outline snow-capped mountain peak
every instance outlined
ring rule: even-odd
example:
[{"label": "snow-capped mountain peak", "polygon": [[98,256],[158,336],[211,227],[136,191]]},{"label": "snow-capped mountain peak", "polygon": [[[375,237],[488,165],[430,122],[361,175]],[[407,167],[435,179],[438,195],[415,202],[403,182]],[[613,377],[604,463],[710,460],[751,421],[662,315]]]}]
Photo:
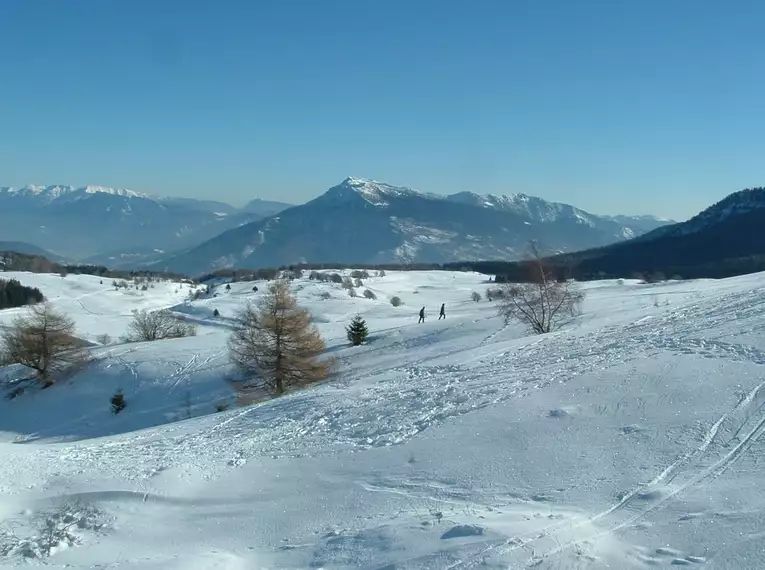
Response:
[{"label": "snow-capped mountain peak", "polygon": [[101,193],[116,196],[131,198],[144,198],[153,199],[153,197],[147,194],[136,192],[128,189],[114,188],[99,186],[89,185],[80,189],[86,194],[96,194]]},{"label": "snow-capped mountain peak", "polygon": [[11,196],[35,198],[50,202],[66,197],[73,198],[99,194],[103,194],[126,198],[135,198],[154,199],[152,196],[130,190],[93,185],[89,185],[82,187],[77,187],[70,185],[39,185],[30,184],[20,187],[0,187],[0,194],[5,194]]},{"label": "snow-capped mountain peak", "polygon": [[461,192],[445,197],[451,201],[486,208],[513,213],[528,219],[541,223],[554,222],[564,218],[574,219],[577,223],[581,223],[591,226],[595,225],[594,216],[570,205],[547,201],[543,199],[522,193],[516,193],[508,195],[498,194],[479,194],[471,192]]},{"label": "snow-capped mountain peak", "polygon": [[374,180],[354,177],[348,177],[338,185],[331,188],[318,199],[327,200],[327,199],[344,201],[360,198],[374,206],[383,207],[387,206],[393,199],[416,196],[423,196],[422,192],[406,187],[395,186]]}]

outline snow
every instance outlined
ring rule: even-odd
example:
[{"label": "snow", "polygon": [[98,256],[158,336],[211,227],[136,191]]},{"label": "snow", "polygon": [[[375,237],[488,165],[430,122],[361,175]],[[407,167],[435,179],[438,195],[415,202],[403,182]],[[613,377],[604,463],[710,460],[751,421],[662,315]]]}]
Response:
[{"label": "snow", "polygon": [[[92,339],[102,332],[123,334],[133,308],[169,307],[201,326],[195,338],[93,348],[95,363],[67,384],[0,402],[0,520],[0,549],[3,553],[3,528],[14,529],[16,545],[0,565],[23,566],[45,549],[33,520],[73,521],[75,533],[57,538],[45,565],[52,568],[191,569],[230,568],[409,568],[636,568],[684,566],[735,569],[760,567],[765,551],[765,480],[762,475],[765,422],[765,275],[644,285],[629,280],[588,283],[583,315],[567,328],[546,336],[529,336],[521,326],[502,324],[491,302],[470,302],[470,293],[490,287],[486,277],[473,273],[393,272],[363,281],[378,299],[351,298],[335,285],[298,279],[293,286],[340,364],[331,381],[278,399],[214,414],[215,403],[235,401],[225,349],[228,326],[236,308],[262,294],[266,283],[217,286],[217,296],[186,303],[187,285],[159,284],[140,295],[114,291],[109,281],[86,276],[7,275],[41,288]],[[367,346],[348,348],[343,328],[357,311],[366,318],[372,335]],[[107,401],[117,386],[125,389],[127,408],[116,417],[110,414]],[[427,323],[417,325],[417,311],[426,306]],[[436,320],[440,303],[446,302],[447,320]],[[397,294],[405,304],[394,309],[388,301]],[[0,323],[10,319],[15,311],[0,311]]]},{"label": "snow", "polygon": [[83,187],[76,187],[69,185],[30,185],[19,188],[9,187],[0,187],[0,194],[43,197],[51,201],[69,197],[76,199],[91,194],[105,194],[122,197],[131,198],[139,198],[156,199],[146,194],[140,193],[131,190],[90,185]]}]

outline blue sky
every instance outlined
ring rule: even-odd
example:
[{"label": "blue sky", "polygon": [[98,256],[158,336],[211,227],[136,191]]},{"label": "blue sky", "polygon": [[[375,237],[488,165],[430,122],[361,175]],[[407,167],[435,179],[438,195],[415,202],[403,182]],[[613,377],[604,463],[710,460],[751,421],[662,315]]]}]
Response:
[{"label": "blue sky", "polygon": [[160,194],[221,199],[238,205],[254,197],[300,202],[313,197],[349,175],[367,177],[435,192],[524,192],[574,204],[597,213],[654,213],[683,219],[739,188],[765,184],[765,34],[765,3],[755,1],[629,0],[459,0],[250,0],[217,2],[163,0],[35,2],[4,0],[0,7],[0,186],[33,183],[101,184]]}]

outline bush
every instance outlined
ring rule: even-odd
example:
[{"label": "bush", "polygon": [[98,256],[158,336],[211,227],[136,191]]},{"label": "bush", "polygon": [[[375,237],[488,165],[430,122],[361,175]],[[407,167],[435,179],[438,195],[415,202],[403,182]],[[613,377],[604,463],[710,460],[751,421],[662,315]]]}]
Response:
[{"label": "bush", "polygon": [[356,278],[354,282],[354,286],[357,287],[363,287],[363,282],[360,278]]},{"label": "bush", "polygon": [[0,529],[0,558],[6,559],[15,557],[25,561],[40,560],[51,556],[57,552],[68,549],[83,543],[83,535],[87,532],[102,534],[109,528],[112,519],[103,512],[92,506],[78,501],[64,503],[49,510],[38,512],[31,516],[7,521],[6,528]]},{"label": "bush", "polygon": [[347,288],[348,295],[352,298],[356,298],[358,295],[355,289],[353,288],[349,288],[348,290]]},{"label": "bush", "polygon": [[369,273],[365,270],[355,270],[351,272],[351,277],[354,279],[367,279],[370,277]]},{"label": "bush", "polygon": [[331,294],[329,292],[325,291],[320,294],[320,298],[323,300],[327,300],[332,298]]},{"label": "bush", "polygon": [[104,334],[99,335],[96,337],[96,341],[100,344],[105,346],[111,344],[112,340],[109,334],[104,333]]},{"label": "bush", "polygon": [[471,295],[471,300],[474,302],[480,302],[481,298],[481,297],[480,293],[474,291]]},{"label": "bush", "polygon": [[370,290],[366,289],[363,294],[364,297],[371,300],[376,300],[377,298],[375,294]]},{"label": "bush", "polygon": [[112,413],[116,415],[126,408],[126,402],[122,390],[118,389],[115,393],[111,398],[110,402],[111,402]]},{"label": "bush", "polygon": [[502,299],[505,297],[505,291],[501,288],[488,288],[486,291],[486,297],[488,301],[492,301]]},{"label": "bush", "polygon": [[397,296],[395,296],[390,299],[390,304],[394,307],[398,307],[402,305],[403,303],[401,299]]},{"label": "bush", "polygon": [[346,328],[347,337],[353,346],[357,346],[363,344],[366,340],[368,336],[368,329],[365,321],[361,315],[357,314]]},{"label": "bush", "polygon": [[197,332],[197,327],[193,324],[182,322],[177,318],[167,309],[157,311],[149,312],[145,310],[134,312],[134,320],[130,323],[127,338],[128,342],[136,342],[151,341],[192,336],[195,336]]},{"label": "bush", "polygon": [[228,402],[217,402],[215,406],[216,412],[220,413],[229,409],[230,405]]},{"label": "bush", "polygon": [[333,283],[339,284],[343,283],[343,278],[337,273],[333,273],[329,275],[329,280]]},{"label": "bush", "polygon": [[341,282],[341,286],[345,289],[349,289],[353,288],[353,283],[350,277],[344,277]]}]

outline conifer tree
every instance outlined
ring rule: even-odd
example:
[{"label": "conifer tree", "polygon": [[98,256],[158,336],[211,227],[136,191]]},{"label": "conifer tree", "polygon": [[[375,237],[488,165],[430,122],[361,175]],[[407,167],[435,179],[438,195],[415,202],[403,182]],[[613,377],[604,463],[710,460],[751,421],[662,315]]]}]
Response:
[{"label": "conifer tree", "polygon": [[347,337],[353,346],[357,346],[363,344],[366,340],[368,336],[368,329],[365,320],[358,313],[351,322],[349,326],[346,327]]}]

